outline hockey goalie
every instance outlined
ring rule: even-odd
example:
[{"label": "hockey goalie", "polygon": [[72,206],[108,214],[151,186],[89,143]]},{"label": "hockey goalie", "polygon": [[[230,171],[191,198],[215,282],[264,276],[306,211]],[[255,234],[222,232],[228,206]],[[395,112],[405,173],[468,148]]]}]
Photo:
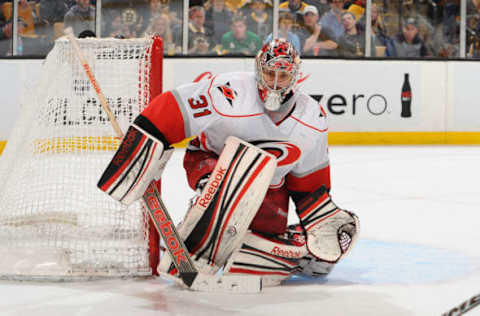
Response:
[{"label": "hockey goalie", "polygon": [[[135,119],[113,159],[100,179],[98,186],[117,200],[127,204],[141,198],[150,180],[159,178],[172,149],[170,145],[193,136],[187,147],[184,162],[188,183],[195,192],[190,208],[177,229],[196,266],[201,272],[214,275],[221,269],[224,275],[261,276],[264,286],[277,285],[294,274],[302,274],[315,277],[327,275],[334,265],[346,255],[358,239],[359,221],[355,214],[337,207],[330,197],[330,173],[325,113],[318,103],[297,89],[300,59],[294,47],[287,40],[275,39],[265,44],[256,55],[256,73],[239,72],[227,73],[179,87],[160,95]],[[160,273],[175,279],[178,272],[170,256],[163,255],[159,265]],[[288,226],[289,199],[294,201],[300,224]]]}]

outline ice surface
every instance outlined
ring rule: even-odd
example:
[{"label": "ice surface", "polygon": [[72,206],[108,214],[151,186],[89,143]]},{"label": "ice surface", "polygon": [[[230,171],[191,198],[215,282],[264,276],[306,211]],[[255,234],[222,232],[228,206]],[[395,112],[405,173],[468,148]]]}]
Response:
[{"label": "ice surface", "polygon": [[[480,147],[457,146],[393,147],[346,147],[336,146],[330,148],[332,179],[332,198],[340,207],[354,211],[360,216],[361,235],[357,246],[345,260],[338,264],[332,273],[324,279],[293,278],[281,287],[267,288],[259,295],[239,295],[200,293],[183,290],[163,279],[123,280],[65,283],[45,283],[0,281],[0,316],[21,315],[49,316],[54,315],[209,315],[267,315],[271,316],[290,315],[439,315],[480,292],[480,187]],[[175,221],[180,220],[188,204],[187,197],[193,193],[187,187],[182,166],[183,150],[177,150],[169,164],[163,178],[163,197]],[[479,306],[466,315],[480,315]],[[295,214],[288,219],[295,222]]]}]

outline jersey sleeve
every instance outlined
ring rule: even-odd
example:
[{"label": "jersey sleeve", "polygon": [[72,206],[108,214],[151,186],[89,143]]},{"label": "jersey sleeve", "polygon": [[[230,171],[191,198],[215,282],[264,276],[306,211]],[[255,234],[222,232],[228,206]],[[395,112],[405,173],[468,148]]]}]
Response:
[{"label": "jersey sleeve", "polygon": [[199,82],[181,86],[176,89],[163,93],[156,97],[140,115],[136,118],[134,123],[149,133],[165,142],[169,145],[183,140],[186,138],[199,134],[214,118],[211,107],[211,102],[208,95],[208,90],[211,80],[204,80]]},{"label": "jersey sleeve", "polygon": [[[329,191],[331,187],[330,174],[330,168],[328,150],[328,131],[324,117],[322,117],[310,123],[309,133],[305,134],[306,141],[308,150],[304,152],[300,162],[296,166],[286,177],[286,181],[287,187],[295,203],[299,201],[307,195],[324,185]],[[318,112],[310,117],[319,117]],[[320,107],[318,110],[321,111]]]},{"label": "jersey sleeve", "polygon": [[286,179],[287,187],[295,203],[296,203],[302,199],[310,193],[324,185],[329,191],[331,187],[330,176],[330,166],[328,161],[323,164],[317,166],[313,169],[303,174],[296,174],[292,173],[288,174]]},{"label": "jersey sleeve", "polygon": [[215,77],[208,80],[202,80],[198,82],[181,86],[174,90],[172,92],[183,118],[184,118],[183,125],[184,130],[187,137],[198,135],[217,120],[218,116],[213,106],[214,101],[213,100],[212,86],[217,78]]}]

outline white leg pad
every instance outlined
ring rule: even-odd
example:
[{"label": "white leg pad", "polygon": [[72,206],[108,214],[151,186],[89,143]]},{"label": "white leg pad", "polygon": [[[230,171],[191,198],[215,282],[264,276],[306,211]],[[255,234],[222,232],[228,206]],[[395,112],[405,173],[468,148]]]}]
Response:
[{"label": "white leg pad", "polygon": [[[210,274],[214,273],[223,266],[233,251],[240,246],[249,226],[262,202],[267,190],[276,167],[276,161],[274,156],[246,142],[234,137],[229,137],[214,169],[200,196],[188,212],[182,223],[178,225],[178,231],[190,252],[199,271]],[[169,256],[163,256],[158,270],[168,273],[173,270]]]},{"label": "white leg pad", "polygon": [[224,275],[258,275],[262,277],[263,286],[267,287],[279,285],[282,281],[288,278],[298,268],[300,259],[304,257],[308,252],[304,243],[297,243],[277,236],[269,237],[249,232],[243,242],[241,247],[234,252],[228,261],[224,271]]}]

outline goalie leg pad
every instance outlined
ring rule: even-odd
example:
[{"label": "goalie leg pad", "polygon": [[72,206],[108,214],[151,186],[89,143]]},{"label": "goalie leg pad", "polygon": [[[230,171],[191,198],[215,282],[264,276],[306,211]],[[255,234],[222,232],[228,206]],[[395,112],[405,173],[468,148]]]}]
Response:
[{"label": "goalie leg pad", "polygon": [[290,275],[298,269],[300,260],[308,253],[304,243],[284,238],[284,236],[266,236],[262,234],[249,232],[243,242],[241,248],[237,249],[228,260],[224,274],[229,275],[261,275],[263,286],[275,286],[290,277]]},{"label": "goalie leg pad", "polygon": [[173,152],[173,148],[165,150],[165,147],[163,143],[135,125],[131,125],[122,141],[117,151],[98,182],[97,186],[113,198],[127,205],[141,198],[149,183],[154,179],[159,179],[168,160]]},{"label": "goalie leg pad", "polygon": [[297,213],[300,219],[300,222],[306,233],[307,247],[310,253],[318,259],[327,262],[334,263],[346,256],[355,243],[358,238],[359,228],[359,222],[358,218],[354,213],[338,208],[332,201],[324,186],[305,198],[300,202],[297,208]]},{"label": "goalie leg pad", "polygon": [[[265,195],[276,167],[276,161],[274,156],[246,142],[234,137],[228,137],[225,146],[211,175],[201,194],[186,215],[182,223],[178,225],[178,231],[194,260],[196,266],[201,272],[213,274],[224,265],[228,258],[235,249],[239,247]],[[159,271],[173,273],[171,259],[167,256],[163,256],[159,266]]]}]

